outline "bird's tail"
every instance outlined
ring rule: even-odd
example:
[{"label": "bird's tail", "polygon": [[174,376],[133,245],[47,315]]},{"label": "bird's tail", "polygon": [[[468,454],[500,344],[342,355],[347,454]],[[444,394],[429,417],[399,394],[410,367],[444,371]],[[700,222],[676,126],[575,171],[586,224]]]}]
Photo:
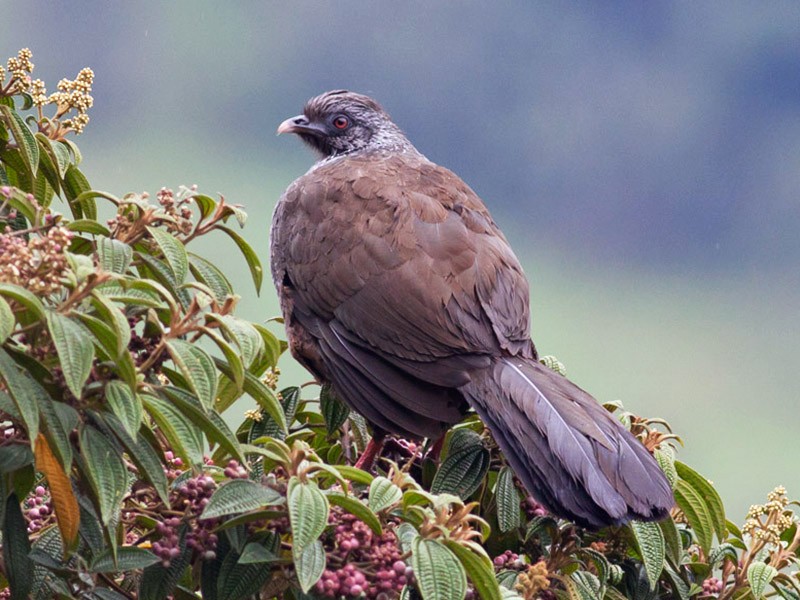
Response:
[{"label": "bird's tail", "polygon": [[528,491],[554,514],[594,529],[631,520],[657,520],[666,516],[674,503],[670,486],[664,474],[646,448],[588,394],[565,378],[532,359],[498,356],[487,369],[474,373],[472,381],[462,388],[467,399],[489,428],[511,466]]}]

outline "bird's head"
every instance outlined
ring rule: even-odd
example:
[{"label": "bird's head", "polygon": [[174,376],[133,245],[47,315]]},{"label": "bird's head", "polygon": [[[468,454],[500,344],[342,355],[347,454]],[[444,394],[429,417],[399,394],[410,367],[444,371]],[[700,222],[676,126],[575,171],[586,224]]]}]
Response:
[{"label": "bird's head", "polygon": [[302,140],[320,154],[322,159],[361,151],[376,150],[394,150],[401,151],[413,148],[403,133],[392,121],[388,115],[377,102],[368,96],[344,90],[337,90],[324,93],[309,100],[305,105],[303,114],[288,119],[281,123],[277,130],[277,134],[292,133],[299,135]]}]

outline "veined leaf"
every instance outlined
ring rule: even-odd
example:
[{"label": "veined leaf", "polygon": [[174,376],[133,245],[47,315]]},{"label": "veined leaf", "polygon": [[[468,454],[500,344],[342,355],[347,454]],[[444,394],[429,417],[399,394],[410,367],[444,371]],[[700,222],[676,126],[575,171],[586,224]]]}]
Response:
[{"label": "veined leaf", "polygon": [[307,593],[321,577],[326,565],[326,555],[321,541],[315,539],[312,543],[300,550],[293,549],[294,564],[298,580],[304,593]]},{"label": "veined leaf", "polygon": [[189,269],[188,255],[184,246],[174,235],[163,230],[153,227],[148,227],[147,230],[156,242],[161,250],[173,274],[178,285],[184,283]]},{"label": "veined leaf", "polygon": [[[259,405],[280,427],[282,431],[286,432],[288,428],[285,415],[283,409],[274,392],[255,376],[248,372],[246,372],[243,386],[246,393],[252,397]],[[233,381],[233,374],[230,366],[223,361],[215,358],[214,361],[218,369],[227,377]],[[229,405],[217,404],[217,410],[222,413]]]},{"label": "veined leaf", "polygon": [[31,397],[35,397],[40,393],[46,393],[37,382],[21,367],[10,357],[4,349],[0,348],[0,374],[5,382],[9,393],[28,433],[29,439],[33,440],[37,439],[39,431],[39,412],[35,403],[30,401]]},{"label": "veined leaf", "polygon": [[71,231],[81,233],[87,233],[92,235],[110,237],[110,231],[107,227],[96,221],[87,219],[77,219],[66,224],[66,228]]},{"label": "veined leaf", "polygon": [[454,540],[446,539],[445,544],[450,551],[454,554],[461,564],[479,596],[483,600],[502,600],[498,581],[495,576],[493,564],[488,556],[477,554]]},{"label": "veined leaf", "polygon": [[57,164],[57,159],[51,145],[51,140],[41,132],[36,132],[34,136],[40,148],[40,152],[39,165],[43,174],[49,184],[56,193],[60,192],[61,188],[61,178]]},{"label": "veined leaf", "polygon": [[224,302],[225,298],[234,295],[233,289],[229,281],[218,267],[209,261],[193,253],[188,253],[190,270],[195,278],[206,285],[213,291],[215,299],[219,302]]},{"label": "veined leaf", "polygon": [[78,198],[86,192],[90,191],[91,187],[88,181],[81,171],[73,164],[68,166],[63,179],[63,189],[67,198],[70,208],[75,219],[87,218],[96,220],[97,217],[96,204],[93,200],[82,201]]},{"label": "veined leaf", "polygon": [[91,301],[94,308],[98,315],[107,326],[111,328],[115,335],[116,341],[116,354],[113,356],[122,356],[128,349],[131,338],[131,328],[125,313],[118,307],[113,304],[112,301],[102,294],[93,292]]},{"label": "veined leaf", "polygon": [[9,298],[20,304],[26,309],[31,312],[33,317],[37,319],[45,319],[45,309],[39,298],[23,287],[7,283],[0,283],[0,296]]},{"label": "veined leaf", "polygon": [[663,533],[657,524],[652,522],[630,521],[630,527],[633,533],[643,561],[651,590],[655,590],[664,565],[666,551]]},{"label": "veined leaf", "polygon": [[134,279],[128,278],[121,278],[99,285],[94,289],[97,293],[101,294],[110,300],[122,303],[127,305],[142,306],[154,308],[164,308],[166,305],[159,294],[149,285]]},{"label": "veined leaf", "polygon": [[324,530],[327,524],[329,513],[329,504],[327,498],[313,481],[303,483],[294,475],[289,482],[287,492],[287,504],[293,536],[293,552],[300,552],[317,540]]},{"label": "veined leaf", "polygon": [[122,275],[126,273],[131,263],[133,256],[133,249],[127,244],[118,240],[107,237],[99,237],[96,246],[99,261],[101,266],[105,271]]},{"label": "veined leaf", "polygon": [[490,457],[478,434],[469,430],[463,429],[452,434],[449,451],[436,474],[431,487],[431,492],[436,494],[445,493],[455,494],[464,499],[468,498],[480,485],[489,468]]},{"label": "veined leaf", "polygon": [[437,540],[428,540],[417,536],[412,543],[411,563],[419,588],[424,600],[464,600],[467,584],[465,570],[461,563],[451,550]]},{"label": "veined leaf", "polygon": [[218,347],[223,353],[231,369],[233,380],[237,387],[237,391],[243,391],[245,367],[241,357],[226,339],[208,327],[204,327],[202,330],[205,335],[215,342]]},{"label": "veined leaf", "polygon": [[0,296],[0,343],[4,342],[11,334],[13,332],[16,325],[16,321],[13,312],[7,302]]},{"label": "veined leaf", "polygon": [[704,501],[708,509],[709,514],[714,531],[720,541],[724,540],[727,534],[726,527],[726,520],[724,508],[722,501],[718,493],[707,479],[680,461],[675,461],[676,472],[680,479],[693,488]]},{"label": "veined leaf", "polygon": [[382,530],[380,522],[377,516],[371,509],[355,497],[342,494],[338,492],[328,492],[327,497],[330,504],[338,506],[364,522],[376,535],[382,535]]},{"label": "veined leaf", "polygon": [[250,270],[258,294],[260,290],[263,278],[263,268],[257,255],[250,245],[238,233],[226,226],[218,225],[217,229],[225,232],[236,244],[244,256]]},{"label": "veined leaf", "polygon": [[673,490],[677,482],[678,476],[675,464],[675,454],[674,449],[670,446],[665,444],[663,447],[656,448],[653,453],[654,457],[665,474],[670,485]]},{"label": "veined leaf", "polygon": [[[242,562],[240,555],[235,550],[227,553],[220,567],[216,588],[216,597],[208,600],[241,600],[254,597],[272,575],[271,569],[265,568],[264,564]],[[208,595],[207,591],[203,591],[204,600]]]},{"label": "veined leaf", "polygon": [[767,586],[778,573],[776,568],[761,561],[754,561],[749,566],[747,572],[747,577],[753,596],[756,600],[760,600],[764,595]]},{"label": "veined leaf", "polygon": [[110,550],[105,551],[90,562],[89,572],[96,573],[116,573],[142,569],[159,562],[160,559],[151,552],[145,549],[133,546],[124,546],[117,549],[116,561]]},{"label": "veined leaf", "polygon": [[182,525],[179,530],[179,548],[181,553],[177,559],[172,560],[169,567],[163,567],[159,562],[144,569],[139,585],[138,600],[163,600],[172,594],[181,576],[189,563],[191,556],[191,550],[186,549],[186,526]]},{"label": "veined leaf", "polygon": [[80,520],[80,510],[70,482],[70,478],[51,450],[44,436],[40,433],[35,451],[36,469],[44,475],[47,481],[61,536],[67,547],[71,547],[77,542]]},{"label": "veined leaf", "polygon": [[203,456],[203,443],[201,430],[171,404],[155,396],[142,394],[141,398],[147,411],[167,438],[173,450],[189,465],[202,464]]},{"label": "veined leaf", "polygon": [[217,386],[217,374],[214,362],[206,352],[197,346],[184,341],[175,339],[168,342],[167,347],[169,354],[186,379],[191,389],[201,401],[205,407],[213,407],[216,396]]},{"label": "veined leaf", "polygon": [[5,507],[2,532],[3,548],[4,571],[9,584],[11,600],[28,600],[31,589],[34,572],[34,565],[29,556],[31,550],[26,523],[17,494],[13,492],[5,501]]},{"label": "veined leaf", "polygon": [[235,317],[231,315],[219,315],[209,314],[208,318],[218,323],[226,338],[237,345],[240,351],[243,363],[247,369],[253,362],[264,350],[264,342],[259,332],[253,325],[246,321]]},{"label": "veined leaf", "polygon": [[164,386],[163,391],[172,401],[174,406],[200,429],[210,441],[216,443],[232,457],[243,463],[246,459],[237,439],[224,420],[213,410],[206,410],[195,396],[181,389],[169,386]]},{"label": "veined leaf", "polygon": [[710,551],[714,529],[713,518],[704,498],[691,486],[684,479],[679,479],[674,490],[675,502],[683,512],[697,539],[698,543],[707,555]]},{"label": "veined leaf", "polygon": [[0,105],[0,111],[6,117],[7,123],[21,152],[21,156],[32,178],[36,176],[39,163],[39,147],[33,134],[19,114],[6,105]]},{"label": "veined leaf", "polygon": [[128,487],[128,474],[123,459],[103,434],[90,426],[85,426],[81,429],[80,436],[81,450],[92,487],[97,499],[101,518],[104,525],[108,526],[111,521],[117,517],[120,506]]},{"label": "veined leaf", "polygon": [[135,438],[142,423],[144,411],[143,410],[141,399],[132,392],[129,386],[118,380],[112,380],[105,385],[105,396],[108,403],[114,413],[119,419],[129,436]]},{"label": "veined leaf", "polygon": [[499,528],[501,532],[506,532],[511,531],[520,527],[520,499],[513,480],[514,475],[510,468],[504,467],[499,472],[495,489],[495,495],[497,506],[497,515]]},{"label": "veined leaf", "polygon": [[76,398],[81,398],[83,387],[90,373],[94,356],[94,346],[89,336],[81,326],[70,318],[55,311],[48,310],[46,314],[49,331],[59,357],[65,381],[69,389]]},{"label": "veined leaf", "polygon": [[336,467],[340,474],[346,479],[354,483],[365,485],[369,485],[374,481],[375,477],[371,474],[358,468],[347,465],[337,465]]},{"label": "veined leaf", "polygon": [[377,513],[392,507],[401,501],[403,494],[400,488],[385,477],[377,477],[371,482],[368,493],[368,504],[371,510]]},{"label": "veined leaf", "polygon": [[349,415],[350,411],[348,406],[338,398],[329,384],[325,384],[321,387],[319,400],[321,412],[325,420],[326,427],[329,435],[333,435],[344,423]]},{"label": "veined leaf", "polygon": [[228,481],[220,486],[214,493],[201,514],[201,519],[209,519],[232,514],[245,512],[265,507],[284,503],[284,497],[274,490],[249,480],[242,479]]}]

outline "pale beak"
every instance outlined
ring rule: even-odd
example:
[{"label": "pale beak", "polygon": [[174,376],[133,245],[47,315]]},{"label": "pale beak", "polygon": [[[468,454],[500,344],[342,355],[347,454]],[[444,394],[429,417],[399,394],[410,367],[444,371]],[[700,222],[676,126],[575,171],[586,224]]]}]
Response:
[{"label": "pale beak", "polygon": [[315,123],[309,121],[305,115],[299,115],[294,117],[287,119],[280,124],[277,130],[277,135],[288,133],[303,133],[321,136],[325,134],[324,130]]}]

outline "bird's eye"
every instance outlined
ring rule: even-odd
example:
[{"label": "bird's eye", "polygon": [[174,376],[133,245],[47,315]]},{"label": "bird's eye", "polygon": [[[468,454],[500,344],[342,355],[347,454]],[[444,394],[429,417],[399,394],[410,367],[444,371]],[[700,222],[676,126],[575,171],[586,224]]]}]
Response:
[{"label": "bird's eye", "polygon": [[340,115],[333,119],[333,125],[338,129],[342,130],[346,129],[349,125],[349,120],[344,116]]}]

